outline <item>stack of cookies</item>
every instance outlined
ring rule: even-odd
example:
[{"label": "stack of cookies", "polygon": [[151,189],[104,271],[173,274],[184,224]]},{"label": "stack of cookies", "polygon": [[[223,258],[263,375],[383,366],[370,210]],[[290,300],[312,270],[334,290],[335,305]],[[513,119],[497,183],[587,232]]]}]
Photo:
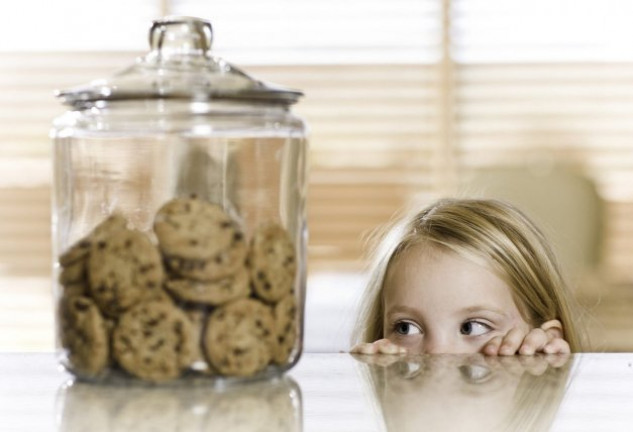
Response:
[{"label": "stack of cookies", "polygon": [[60,256],[60,284],[62,288],[59,304],[59,342],[66,354],[66,366],[80,377],[100,378],[117,369],[147,381],[157,382],[175,379],[186,373],[218,374],[224,376],[252,376],[272,365],[286,366],[296,351],[299,320],[295,287],[297,265],[294,245],[285,229],[275,223],[257,227],[250,240],[246,239],[238,223],[219,206],[196,198],[176,198],[164,204],[154,217],[155,245],[145,233],[128,228],[125,217],[114,215],[101,222],[93,231]]}]

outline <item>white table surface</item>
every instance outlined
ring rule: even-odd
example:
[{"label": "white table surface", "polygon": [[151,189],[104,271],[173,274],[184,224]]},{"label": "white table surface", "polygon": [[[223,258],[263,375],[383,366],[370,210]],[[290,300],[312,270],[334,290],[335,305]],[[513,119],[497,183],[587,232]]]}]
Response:
[{"label": "white table surface", "polygon": [[156,431],[348,431],[465,430],[486,430],[633,431],[633,354],[585,354],[573,356],[561,365],[547,366],[545,359],[508,358],[501,361],[483,357],[441,356],[403,359],[385,356],[369,359],[382,364],[372,365],[346,354],[305,353],[299,363],[283,379],[244,386],[222,392],[205,387],[185,388],[130,388],[77,383],[65,372],[60,369],[51,353],[34,354],[4,353],[0,355],[0,430],[4,432]]}]

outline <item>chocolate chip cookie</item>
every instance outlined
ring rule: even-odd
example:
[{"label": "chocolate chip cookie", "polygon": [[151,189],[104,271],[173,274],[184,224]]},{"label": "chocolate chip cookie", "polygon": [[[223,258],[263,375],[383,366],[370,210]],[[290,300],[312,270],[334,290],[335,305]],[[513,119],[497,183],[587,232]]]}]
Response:
[{"label": "chocolate chip cookie", "polygon": [[59,262],[61,266],[65,267],[82,259],[86,259],[90,252],[93,242],[105,237],[110,233],[126,227],[127,221],[121,214],[114,214],[109,216],[100,223],[85,237],[75,243],[59,257]]},{"label": "chocolate chip cookie", "polygon": [[248,296],[250,292],[249,281],[249,274],[246,268],[240,268],[235,274],[211,281],[202,281],[191,279],[176,279],[168,280],[165,285],[166,290],[175,297],[179,301],[211,305],[220,305],[239,298]]},{"label": "chocolate chip cookie", "polygon": [[252,284],[255,294],[264,301],[275,303],[285,296],[293,292],[297,265],[296,260],[294,246],[286,230],[276,224],[269,224],[260,228],[254,233],[248,258],[248,264],[250,268]]},{"label": "chocolate chip cookie", "polygon": [[218,308],[209,317],[203,337],[203,352],[209,363],[223,375],[234,376],[251,376],[263,370],[270,363],[275,347],[275,324],[272,311],[268,306],[254,299],[240,299]]},{"label": "chocolate chip cookie", "polygon": [[123,314],[114,330],[112,344],[114,357],[121,367],[133,375],[145,380],[159,382],[177,378],[190,366],[194,359],[195,353],[192,324],[182,310],[167,302],[153,300],[140,303]]},{"label": "chocolate chip cookie", "polygon": [[232,274],[243,266],[247,251],[247,247],[244,236],[237,223],[219,206],[206,201],[194,198],[177,198],[168,202],[160,208],[155,217],[154,230],[159,241],[159,245],[169,270],[181,276],[201,280],[215,280]]},{"label": "chocolate chip cookie", "polygon": [[295,296],[291,294],[280,300],[274,307],[275,327],[275,335],[277,344],[273,355],[273,359],[275,363],[282,365],[288,362],[297,343],[298,333],[298,313],[297,304]]},{"label": "chocolate chip cookie", "polygon": [[109,334],[104,320],[99,310],[93,301],[88,297],[76,295],[69,295],[61,300],[59,306],[59,317],[61,346],[67,350],[68,368],[82,376],[96,377],[105,369],[109,361]]},{"label": "chocolate chip cookie", "polygon": [[104,315],[111,317],[116,317],[145,298],[160,290],[164,277],[162,262],[159,252],[144,233],[135,230],[121,229],[93,243],[89,254],[88,268],[90,287],[90,293]]}]

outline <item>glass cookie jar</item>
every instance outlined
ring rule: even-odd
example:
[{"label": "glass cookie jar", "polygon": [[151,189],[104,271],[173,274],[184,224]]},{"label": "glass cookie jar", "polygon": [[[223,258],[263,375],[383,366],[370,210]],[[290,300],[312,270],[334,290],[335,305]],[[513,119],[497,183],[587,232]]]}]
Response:
[{"label": "glass cookie jar", "polygon": [[170,382],[191,379],[246,380],[280,375],[297,363],[302,350],[307,230],[305,211],[307,139],[306,126],[290,109],[303,93],[257,80],[211,53],[212,27],[208,21],[186,17],[169,17],[152,23],[149,36],[151,50],[129,67],[111,77],[57,93],[69,110],[54,121],[52,132],[54,167],[53,208],[53,262],[57,352],[60,363],[77,377],[92,381]]}]

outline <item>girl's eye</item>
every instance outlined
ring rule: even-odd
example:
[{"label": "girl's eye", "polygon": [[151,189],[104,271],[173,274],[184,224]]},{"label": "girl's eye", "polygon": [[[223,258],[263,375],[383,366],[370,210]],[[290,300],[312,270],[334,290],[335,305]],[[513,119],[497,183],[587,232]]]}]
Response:
[{"label": "girl's eye", "polygon": [[491,331],[491,327],[486,324],[476,321],[467,321],[462,324],[460,328],[460,332],[462,335],[473,336],[477,336],[485,334]]},{"label": "girl's eye", "polygon": [[401,335],[406,335],[421,334],[421,330],[415,325],[411,323],[404,321],[396,323],[395,328],[395,332]]}]

